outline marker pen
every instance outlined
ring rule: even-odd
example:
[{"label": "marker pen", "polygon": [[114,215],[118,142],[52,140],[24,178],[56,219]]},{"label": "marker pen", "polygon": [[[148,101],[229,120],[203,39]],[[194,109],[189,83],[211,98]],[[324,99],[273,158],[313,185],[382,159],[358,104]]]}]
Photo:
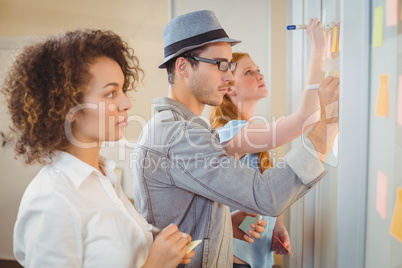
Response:
[{"label": "marker pen", "polygon": [[310,84],[306,86],[306,90],[318,90],[321,84]]},{"label": "marker pen", "polygon": [[306,29],[307,27],[307,25],[303,24],[301,25],[289,25],[287,26],[287,30],[291,30]]},{"label": "marker pen", "polygon": [[[287,26],[287,30],[291,30],[306,29],[307,27],[307,25],[303,24],[299,25],[289,25]],[[331,30],[334,27],[338,24],[338,21],[336,20],[332,21],[329,24],[323,25],[323,29],[327,31]]]},{"label": "marker pen", "polygon": [[337,23],[335,21],[331,21],[330,23],[324,26],[324,29],[329,30],[335,27]]},{"label": "marker pen", "polygon": [[156,227],[151,224],[148,224],[147,230],[150,232],[151,232],[156,235],[160,233],[162,230]]},{"label": "marker pen", "polygon": [[286,248],[282,241],[276,236],[275,237],[280,243],[280,244],[288,251],[289,255],[290,253],[293,258],[294,256],[290,251],[290,250]]}]

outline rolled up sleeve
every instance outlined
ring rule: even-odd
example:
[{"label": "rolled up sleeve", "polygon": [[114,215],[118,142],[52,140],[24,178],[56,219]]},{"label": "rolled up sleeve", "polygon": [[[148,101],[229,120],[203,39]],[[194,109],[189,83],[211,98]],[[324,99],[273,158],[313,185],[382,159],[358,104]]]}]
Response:
[{"label": "rolled up sleeve", "polygon": [[287,165],[289,165],[299,178],[305,186],[309,187],[309,188],[313,186],[327,174],[321,162],[316,155],[316,153],[313,148],[315,147],[308,138],[304,138],[304,143],[299,145],[284,156]]}]

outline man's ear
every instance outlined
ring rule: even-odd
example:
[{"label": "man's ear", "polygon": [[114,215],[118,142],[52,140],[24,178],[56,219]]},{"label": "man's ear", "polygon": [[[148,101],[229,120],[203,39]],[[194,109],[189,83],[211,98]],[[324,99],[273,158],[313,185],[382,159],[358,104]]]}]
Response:
[{"label": "man's ear", "polygon": [[226,94],[229,96],[236,96],[235,88],[232,84],[231,87],[230,85]]},{"label": "man's ear", "polygon": [[184,57],[180,57],[176,60],[175,65],[177,72],[178,72],[183,75],[187,76],[187,67],[188,61],[186,61]]}]

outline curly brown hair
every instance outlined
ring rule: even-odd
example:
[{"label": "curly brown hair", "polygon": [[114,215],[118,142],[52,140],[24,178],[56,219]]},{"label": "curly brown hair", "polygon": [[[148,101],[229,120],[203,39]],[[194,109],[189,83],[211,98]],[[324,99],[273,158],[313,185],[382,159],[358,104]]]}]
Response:
[{"label": "curly brown hair", "polygon": [[[215,129],[225,126],[229,121],[234,120],[246,120],[245,118],[237,108],[226,94],[225,94],[222,102],[219,106],[215,106],[211,107],[210,113],[209,117],[212,128]],[[267,150],[259,153],[258,158],[258,164],[259,170],[262,174],[266,170],[273,166],[273,162]],[[248,53],[234,52],[232,55],[232,61],[235,62],[239,61],[242,57],[250,57]],[[232,86],[235,82],[235,81],[229,82]]]},{"label": "curly brown hair", "polygon": [[138,83],[143,77],[144,72],[139,66],[138,58],[134,54],[134,50],[116,34],[111,31],[93,30],[88,29],[71,31],[66,33],[49,37],[45,40],[29,46],[25,48],[12,65],[7,75],[2,89],[7,101],[12,123],[10,127],[17,137],[15,148],[17,157],[22,157],[27,165],[36,163],[45,164],[46,156],[51,158],[56,150],[64,150],[69,142],[65,134],[64,122],[68,113],[73,107],[82,102],[83,90],[90,80],[91,76],[89,72],[90,65],[99,57],[108,57],[116,61],[121,68],[124,75],[123,93],[134,90]]}]

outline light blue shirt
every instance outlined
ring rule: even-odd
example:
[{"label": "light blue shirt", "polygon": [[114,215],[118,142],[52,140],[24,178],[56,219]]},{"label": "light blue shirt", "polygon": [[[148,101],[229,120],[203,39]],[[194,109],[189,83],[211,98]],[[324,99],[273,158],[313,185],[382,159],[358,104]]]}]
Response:
[{"label": "light blue shirt", "polygon": [[[233,252],[236,257],[248,263],[253,268],[263,268],[272,267],[274,264],[273,252],[271,251],[271,247],[273,235],[273,231],[276,221],[276,217],[263,216],[263,218],[267,223],[265,232],[262,233],[260,239],[255,239],[254,243],[250,244],[244,241],[236,239],[233,240]],[[215,130],[219,133],[220,141],[222,143],[229,141],[244,127],[249,123],[244,120],[233,120],[228,122],[225,126]],[[242,162],[259,172],[258,161],[259,153],[245,154],[240,160]],[[235,209],[231,209],[232,212]]]}]

